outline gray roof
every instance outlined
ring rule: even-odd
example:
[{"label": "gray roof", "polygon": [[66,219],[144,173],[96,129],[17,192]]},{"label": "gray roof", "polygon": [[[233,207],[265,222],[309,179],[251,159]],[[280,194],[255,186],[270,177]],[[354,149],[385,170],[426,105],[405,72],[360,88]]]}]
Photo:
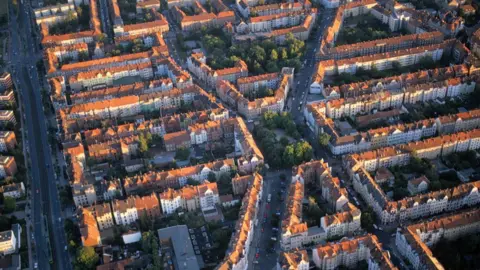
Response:
[{"label": "gray roof", "polygon": [[169,227],[158,230],[159,240],[168,240],[172,243],[175,256],[175,269],[184,270],[199,270],[200,267],[195,254],[193,248],[189,235],[188,227],[185,225],[176,225],[178,226]]}]

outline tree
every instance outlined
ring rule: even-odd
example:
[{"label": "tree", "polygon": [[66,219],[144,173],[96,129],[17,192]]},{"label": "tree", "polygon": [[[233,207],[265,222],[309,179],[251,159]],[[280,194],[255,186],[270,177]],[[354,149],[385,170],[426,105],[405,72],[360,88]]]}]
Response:
[{"label": "tree", "polygon": [[272,49],[270,53],[270,60],[275,61],[279,60],[278,59],[278,54],[276,50],[274,49]]},{"label": "tree", "polygon": [[367,210],[362,212],[361,219],[361,225],[365,230],[370,231],[373,229],[374,219],[374,214],[372,208],[368,208]]},{"label": "tree", "polygon": [[148,143],[143,133],[140,133],[139,137],[138,141],[139,139],[139,149],[142,154],[146,153],[148,151],[149,147],[148,148]]},{"label": "tree", "polygon": [[0,215],[0,231],[6,231],[11,229],[11,224],[12,224],[9,218],[5,216]]},{"label": "tree", "polygon": [[180,147],[176,150],[175,159],[178,160],[187,160],[190,156],[190,149],[185,147]]},{"label": "tree", "polygon": [[209,172],[208,177],[208,181],[212,183],[215,182],[216,182],[217,178],[216,180],[216,176],[215,173],[211,172]]},{"label": "tree", "polygon": [[286,49],[284,48],[282,48],[281,51],[281,59],[283,60],[287,60],[288,58],[288,54]]},{"label": "tree", "polygon": [[10,197],[5,197],[4,200],[4,213],[11,213],[15,211],[16,207],[16,200],[14,198]]},{"label": "tree", "polygon": [[151,219],[147,213],[145,209],[144,209],[140,216],[139,220],[140,224],[140,227],[142,231],[146,231],[150,229],[151,228],[153,224]]},{"label": "tree", "polygon": [[284,150],[283,155],[282,157],[284,166],[292,166],[294,163],[295,165],[295,149],[294,145],[287,145]]},{"label": "tree", "polygon": [[152,253],[152,245],[155,240],[156,242],[156,237],[155,233],[151,231],[147,231],[147,232],[142,233],[142,238],[141,242],[142,250],[146,253]]},{"label": "tree", "polygon": [[190,177],[188,177],[187,180],[187,184],[189,185],[196,186],[200,184],[199,182],[194,179]]},{"label": "tree", "polygon": [[318,137],[319,144],[323,146],[327,146],[330,141],[331,137],[332,136],[328,134],[324,132],[325,133],[321,133]]},{"label": "tree", "polygon": [[80,268],[91,269],[95,268],[96,265],[99,260],[99,256],[98,255],[95,251],[93,247],[81,247],[77,252],[77,257],[76,262],[77,260],[77,266]]}]

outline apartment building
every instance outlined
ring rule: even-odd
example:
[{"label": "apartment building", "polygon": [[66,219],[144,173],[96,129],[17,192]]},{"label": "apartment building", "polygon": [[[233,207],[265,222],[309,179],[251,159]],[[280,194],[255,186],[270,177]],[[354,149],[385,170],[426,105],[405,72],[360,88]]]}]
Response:
[{"label": "apartment building", "polygon": [[236,150],[238,150],[237,159],[237,168],[240,173],[246,174],[250,174],[254,172],[257,167],[264,164],[264,158],[262,153],[258,147],[252,135],[249,131],[243,119],[243,118],[238,117],[234,118],[235,124],[234,134]]},{"label": "apartment building", "polygon": [[216,267],[219,269],[248,269],[252,262],[248,258],[249,251],[251,247],[251,243],[254,238],[260,236],[254,235],[253,227],[258,214],[259,205],[259,201],[262,197],[263,189],[262,177],[257,177],[250,187],[249,187],[242,200],[242,204],[240,208],[239,217],[235,226],[234,232],[230,240],[228,249],[223,261]]},{"label": "apartment building", "polygon": [[126,226],[130,224],[135,222],[139,217],[135,202],[135,198],[133,197],[128,197],[128,198],[124,200],[120,200],[116,199],[112,201],[112,208],[115,221],[116,224]]},{"label": "apartment building", "polygon": [[453,211],[465,206],[472,206],[480,203],[480,196],[477,190],[480,182],[473,182],[460,185],[456,187],[428,193],[408,197],[398,201],[393,201],[388,198],[366,169],[357,164],[356,170],[352,176],[353,180],[353,185],[355,189],[375,212],[383,224],[387,224],[393,222],[398,221],[402,222],[406,220],[440,214],[440,213]]},{"label": "apartment building", "polygon": [[122,84],[122,85],[98,89],[84,92],[74,93],[70,96],[70,98],[72,105],[92,102],[132,95],[140,95],[150,93],[167,91],[173,89],[173,82],[169,79],[157,79],[143,82],[136,82],[132,84]]},{"label": "apartment building", "polygon": [[204,99],[205,103],[213,101],[212,96],[196,85],[181,89],[174,88],[168,91],[158,92],[136,96],[133,95],[82,104],[77,104],[58,111],[59,117],[66,120],[84,118],[94,116],[100,119],[117,118],[132,116],[137,115],[141,112],[151,112],[160,110],[160,108],[175,108],[180,106],[182,102],[189,104],[196,100]]},{"label": "apartment building", "polygon": [[438,31],[427,32],[388,38],[362,42],[357,43],[332,47],[327,43],[325,39],[321,41],[319,52],[316,55],[316,59],[319,60],[335,59],[336,60],[376,54],[390,52],[403,49],[407,49],[422,46],[441,43],[443,41],[444,35]]},{"label": "apartment building", "polygon": [[354,268],[360,261],[365,260],[368,264],[368,269],[398,269],[392,262],[390,258],[390,254],[384,250],[376,235],[367,234],[369,235],[338,241],[340,242],[330,243],[312,249],[312,259],[318,269],[334,269],[340,266],[344,266],[350,268]]},{"label": "apartment building", "polygon": [[[410,87],[425,84],[420,88],[428,94],[425,95],[427,99],[434,99],[435,97],[445,97],[447,90],[445,86],[450,78],[464,78],[468,80],[468,77],[475,77],[478,73],[477,68],[473,65],[460,64],[446,67],[427,70],[421,70],[416,72],[404,74],[398,76],[394,76],[341,85],[332,87],[330,86],[325,87],[321,92],[327,99],[333,99],[355,97],[366,94],[370,94],[384,90],[395,91],[403,91]],[[420,96],[423,100],[423,93],[418,93],[413,96]],[[417,101],[410,101],[411,104]],[[441,88],[436,91],[435,88]]]},{"label": "apartment building", "polygon": [[7,176],[13,176],[16,174],[17,170],[17,166],[15,160],[13,156],[0,156],[0,178],[3,178]]},{"label": "apartment building", "polygon": [[279,259],[277,263],[276,269],[279,270],[287,269],[292,270],[308,270],[310,266],[308,252],[307,254],[307,250],[292,250],[294,251],[285,252],[281,252],[279,256]]},{"label": "apartment building", "polygon": [[[169,25],[167,19],[160,13],[156,9],[152,7],[146,10],[153,16],[154,20],[149,22],[139,23],[135,24],[123,25],[123,27],[117,26],[115,28],[115,36],[143,35],[157,33],[167,33],[169,30]],[[144,3],[146,2],[141,2]]]},{"label": "apartment building", "polygon": [[35,20],[38,26],[43,23],[49,26],[52,26],[58,23],[63,22],[70,18],[77,19],[77,13],[75,9],[75,5],[71,3],[67,3],[65,4],[60,4],[38,8],[34,9]]},{"label": "apartment building", "polygon": [[260,89],[264,88],[268,89],[272,89],[276,87],[279,82],[281,77],[279,71],[274,73],[268,73],[255,76],[243,77],[238,79],[237,82],[238,87],[238,91],[243,94],[248,93],[256,93]]},{"label": "apartment building", "polygon": [[15,125],[17,123],[14,112],[13,110],[0,110],[0,125],[6,125],[10,123],[14,124]]},{"label": "apartment building", "polygon": [[11,254],[15,252],[17,250],[17,246],[20,239],[17,239],[13,231],[14,230],[10,230],[6,231],[0,232],[0,254],[5,255]]},{"label": "apartment building", "polygon": [[[269,32],[275,29],[282,28],[290,27],[299,25],[310,11],[308,10],[296,10],[294,11],[290,11],[273,14],[267,15],[263,15],[255,17],[251,17],[250,22],[246,23],[248,24],[249,31],[253,33],[258,32]],[[311,10],[315,13],[316,9]]]},{"label": "apartment building", "polygon": [[215,208],[216,205],[219,204],[219,196],[217,184],[206,181],[205,183],[198,186],[186,186],[179,190],[168,189],[160,194],[160,202],[162,206],[162,210],[164,214],[173,214],[176,210],[181,208],[187,211],[197,211],[199,208],[203,211],[207,211]]},{"label": "apartment building", "polygon": [[0,152],[5,152],[14,149],[17,144],[15,133],[12,131],[0,131]]},{"label": "apartment building", "polygon": [[90,213],[92,213],[96,220],[98,228],[101,231],[112,227],[115,225],[111,207],[110,203],[106,202],[106,203],[94,205],[90,207],[86,208]]},{"label": "apartment building", "polygon": [[244,195],[250,185],[255,181],[256,181],[255,178],[262,177],[259,173],[255,173],[253,174],[252,174],[241,176],[237,174],[233,179],[232,177],[232,186],[233,194],[236,195]]},{"label": "apartment building", "polygon": [[229,173],[235,168],[234,159],[227,159],[223,160],[176,169],[162,172],[150,171],[142,175],[138,175],[133,177],[127,177],[124,181],[124,187],[127,194],[131,194],[143,190],[149,190],[153,189],[158,190],[165,190],[168,188],[177,188],[185,186],[187,182],[187,178],[191,178],[198,182],[204,182],[212,171],[218,179],[222,173]]},{"label": "apartment building", "polygon": [[18,199],[24,196],[25,194],[25,187],[22,181],[21,183],[14,183],[2,186],[1,188],[0,186],[0,191],[3,195],[4,198],[9,197],[9,198]]},{"label": "apartment building", "polygon": [[11,74],[7,72],[4,72],[0,74],[0,90],[2,90],[2,91],[10,88],[14,85],[13,84],[11,77]]},{"label": "apartment building", "polygon": [[100,88],[111,87],[118,80],[129,77],[135,77],[137,76],[145,80],[149,80],[153,78],[153,70],[151,62],[129,65],[114,67],[108,69],[91,71],[81,72],[69,78],[69,85],[73,91],[79,91],[83,89],[96,89]]},{"label": "apartment building", "polygon": [[191,147],[191,137],[188,131],[185,130],[181,131],[164,134],[163,139],[166,151],[175,151],[178,149],[183,148],[187,149]]},{"label": "apartment building", "polygon": [[439,134],[450,134],[475,129],[480,127],[480,111],[479,109],[473,110],[452,115],[447,115],[436,118],[436,123],[438,127]]},{"label": "apartment building", "polygon": [[392,69],[392,62],[397,62],[402,66],[409,66],[417,64],[422,58],[426,56],[430,57],[435,61],[439,61],[444,54],[450,54],[455,43],[455,40],[446,40],[441,43],[416,47],[414,48],[402,49],[390,52],[381,53],[339,60],[329,60],[321,61],[316,64],[316,70],[312,77],[310,91],[312,93],[318,93],[323,91],[323,81],[325,77],[344,73],[355,74],[358,68],[369,70],[374,67],[380,70]]},{"label": "apartment building", "polygon": [[239,78],[248,76],[248,68],[246,64],[243,60],[238,60],[234,65],[234,67],[214,70],[207,65],[207,60],[206,56],[202,53],[193,53],[187,60],[188,70],[194,74],[197,78],[204,82],[210,87],[215,87],[219,81],[224,80],[230,82],[235,83]]},{"label": "apartment building", "polygon": [[78,211],[80,233],[83,247],[93,247],[100,246],[102,243],[99,229],[95,218],[93,214],[89,209],[85,208],[80,208]]},{"label": "apartment building", "polygon": [[134,196],[136,210],[137,209],[138,215],[140,218],[143,214],[150,218],[150,220],[154,220],[160,217],[161,215],[160,203],[158,198],[156,194],[152,192],[152,194],[145,196],[139,197],[141,196]]},{"label": "apartment building", "polygon": [[65,79],[63,76],[60,76],[56,77],[48,78],[47,81],[50,89],[50,99],[55,110],[56,111],[67,106],[67,102],[65,92],[66,94],[66,86]]},{"label": "apartment building", "polygon": [[72,170],[74,177],[74,181],[80,181],[75,183],[71,185],[72,191],[72,195],[74,202],[75,206],[79,207],[80,206],[87,206],[95,204],[97,201],[97,197],[95,188],[93,184],[87,183],[83,177],[83,168],[78,168],[79,166],[77,162],[72,162]]},{"label": "apartment building", "polygon": [[[291,69],[284,68],[278,84],[274,87],[274,96],[270,97],[259,98],[251,101],[244,97],[242,93],[232,84],[226,81],[220,81],[217,85],[217,93],[222,100],[228,104],[236,107],[239,113],[248,119],[257,119],[264,113],[268,111],[279,112],[283,111],[285,101],[293,81],[293,70]],[[251,87],[241,84],[244,89]]]},{"label": "apartment building", "polygon": [[411,264],[413,269],[445,269],[433,254],[430,248],[436,244],[439,240],[444,239],[451,241],[463,236],[477,233],[479,231],[480,213],[478,209],[468,211],[437,218],[427,221],[423,221],[398,229],[396,234],[395,243],[401,255],[407,259]]}]

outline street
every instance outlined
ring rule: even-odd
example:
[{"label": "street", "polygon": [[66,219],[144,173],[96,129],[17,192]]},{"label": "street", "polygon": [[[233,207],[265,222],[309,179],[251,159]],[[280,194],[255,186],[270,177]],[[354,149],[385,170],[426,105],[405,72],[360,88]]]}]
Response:
[{"label": "street", "polygon": [[[288,186],[291,173],[290,170],[273,171],[269,170],[263,180],[264,184],[260,207],[259,211],[257,215],[258,223],[254,230],[252,241],[248,256],[250,265],[249,269],[270,269],[276,264],[280,250],[280,246],[279,242],[281,237],[281,231],[280,222],[276,227],[278,231],[275,236],[277,240],[274,244],[274,251],[270,250],[270,243],[274,233],[273,227],[271,223],[272,215],[276,215],[278,209],[281,214],[277,216],[281,222],[285,205],[284,201],[280,201],[277,193],[281,191],[282,184],[279,176],[284,173],[287,178],[285,182],[285,186]],[[284,192],[282,195],[284,199],[287,191],[284,187]],[[267,201],[269,193],[271,196],[271,203]]]},{"label": "street", "polygon": [[319,47],[321,38],[325,29],[330,23],[333,18],[334,13],[332,9],[326,9],[319,12],[317,19],[319,21],[316,34],[312,41],[308,41],[305,43],[312,43],[307,45],[307,49],[305,53],[304,64],[303,68],[295,74],[295,80],[294,91],[292,91],[292,97],[289,108],[293,118],[297,121],[303,121],[303,106],[305,105],[308,95],[310,87],[310,80],[314,71],[316,62],[315,55]]},{"label": "street", "polygon": [[[63,247],[67,245],[63,225],[63,219],[59,219],[61,215],[59,199],[51,159],[50,147],[47,141],[47,132],[40,91],[42,87],[36,69],[36,61],[42,54],[36,46],[37,42],[33,38],[30,15],[29,1],[23,3],[19,2],[19,13],[17,19],[11,8],[10,13],[10,33],[11,43],[9,55],[14,57],[10,59],[14,80],[19,91],[19,102],[23,102],[27,135],[24,141],[28,143],[31,165],[30,169],[31,177],[31,196],[33,236],[35,251],[32,268],[37,265],[39,269],[72,269],[69,254]],[[52,251],[50,257],[50,247]]]}]

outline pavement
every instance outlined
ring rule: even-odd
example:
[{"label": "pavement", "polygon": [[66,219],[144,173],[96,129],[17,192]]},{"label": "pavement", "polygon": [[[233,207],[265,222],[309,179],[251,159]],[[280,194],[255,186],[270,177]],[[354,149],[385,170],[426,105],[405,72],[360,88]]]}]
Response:
[{"label": "pavement", "polygon": [[[33,36],[35,30],[32,26],[34,22],[30,16],[31,12],[30,3],[26,1],[19,1],[18,20],[10,9],[10,38],[11,42],[9,55],[12,56],[9,61],[14,81],[19,92],[19,102],[23,102],[26,127],[27,131],[25,141],[28,145],[31,161],[30,171],[32,179],[31,188],[33,237],[34,247],[36,252],[33,256],[34,263],[41,269],[72,269],[69,253],[63,249],[67,244],[64,232],[63,219],[59,219],[61,216],[60,203],[56,186],[51,158],[50,148],[47,139],[47,132],[40,91],[42,84],[36,69],[36,60],[42,55]],[[49,250],[52,250],[51,257]]]}]

